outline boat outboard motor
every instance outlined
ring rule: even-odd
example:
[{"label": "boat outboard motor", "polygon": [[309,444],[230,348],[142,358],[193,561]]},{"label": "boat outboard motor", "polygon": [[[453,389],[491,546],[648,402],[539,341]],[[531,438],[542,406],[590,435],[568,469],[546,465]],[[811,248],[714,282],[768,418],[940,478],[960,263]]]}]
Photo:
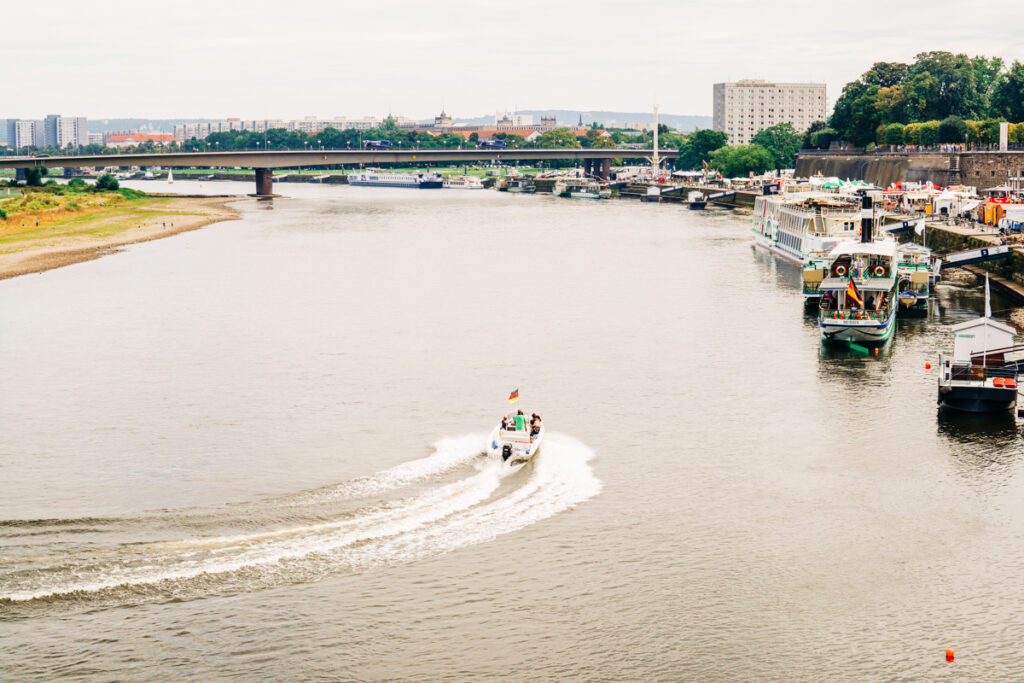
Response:
[{"label": "boat outboard motor", "polygon": [[873,239],[872,230],[873,232],[873,199],[866,195],[862,197],[862,212],[861,243],[870,243]]},{"label": "boat outboard motor", "polygon": [[512,446],[509,444],[504,444],[502,448],[502,457],[503,461],[507,461],[511,457],[512,453]]}]

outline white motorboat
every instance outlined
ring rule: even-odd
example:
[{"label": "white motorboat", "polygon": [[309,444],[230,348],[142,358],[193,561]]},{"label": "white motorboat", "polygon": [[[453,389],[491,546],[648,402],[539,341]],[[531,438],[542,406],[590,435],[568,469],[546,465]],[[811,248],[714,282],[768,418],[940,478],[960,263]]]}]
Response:
[{"label": "white motorboat", "polygon": [[499,456],[511,465],[524,463],[533,458],[540,449],[545,432],[544,423],[538,419],[533,425],[528,419],[522,420],[521,428],[516,428],[515,414],[503,419],[503,423],[496,427],[492,432],[489,439],[487,451],[490,456]]}]

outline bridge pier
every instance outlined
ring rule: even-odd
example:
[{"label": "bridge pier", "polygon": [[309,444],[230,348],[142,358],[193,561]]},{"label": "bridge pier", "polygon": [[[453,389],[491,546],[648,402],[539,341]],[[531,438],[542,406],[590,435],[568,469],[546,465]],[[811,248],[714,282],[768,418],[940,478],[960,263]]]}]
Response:
[{"label": "bridge pier", "polygon": [[600,170],[599,174],[602,180],[606,181],[610,180],[611,166],[611,159],[603,159],[600,163]]},{"label": "bridge pier", "polygon": [[269,168],[255,168],[256,192],[256,197],[273,196],[273,170]]},{"label": "bridge pier", "polygon": [[587,177],[592,176],[594,172],[593,163],[592,159],[586,158],[588,159],[584,159],[584,172]]}]

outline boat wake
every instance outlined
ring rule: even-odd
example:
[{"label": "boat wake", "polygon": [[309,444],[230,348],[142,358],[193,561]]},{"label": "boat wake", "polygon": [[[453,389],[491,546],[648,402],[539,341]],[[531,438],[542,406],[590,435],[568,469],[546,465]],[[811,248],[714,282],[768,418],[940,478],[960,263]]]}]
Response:
[{"label": "boat wake", "polygon": [[496,459],[480,456],[487,435],[471,435],[439,441],[430,456],[330,487],[247,504],[153,513],[130,518],[0,521],[0,542],[6,549],[0,561],[0,615],[36,605],[64,602],[98,605],[165,599],[189,599],[206,595],[317,580],[325,576],[420,560],[492,539],[560,513],[596,495],[602,487],[589,465],[593,451],[567,435],[549,434],[543,452],[524,468],[512,468]]}]

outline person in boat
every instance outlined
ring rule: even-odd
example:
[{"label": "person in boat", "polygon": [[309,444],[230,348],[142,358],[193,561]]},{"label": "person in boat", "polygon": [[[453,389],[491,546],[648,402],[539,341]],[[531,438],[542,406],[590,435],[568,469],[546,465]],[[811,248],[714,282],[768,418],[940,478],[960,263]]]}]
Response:
[{"label": "person in boat", "polygon": [[875,300],[873,295],[869,295],[865,301],[865,310],[872,311],[876,310],[875,305]]},{"label": "person in boat", "polygon": [[861,278],[864,271],[864,262],[860,256],[858,255],[853,265],[853,274],[855,278]]},{"label": "person in boat", "polygon": [[525,431],[526,427],[526,422],[524,414],[522,410],[518,410],[514,418],[514,422],[516,431]]},{"label": "person in boat", "polygon": [[507,431],[508,429],[509,423],[508,416],[503,416],[500,429],[503,431]]},{"label": "person in boat", "polygon": [[530,434],[531,438],[537,436],[540,432],[542,427],[542,423],[540,417],[535,413],[533,413],[531,421],[531,430]]}]

